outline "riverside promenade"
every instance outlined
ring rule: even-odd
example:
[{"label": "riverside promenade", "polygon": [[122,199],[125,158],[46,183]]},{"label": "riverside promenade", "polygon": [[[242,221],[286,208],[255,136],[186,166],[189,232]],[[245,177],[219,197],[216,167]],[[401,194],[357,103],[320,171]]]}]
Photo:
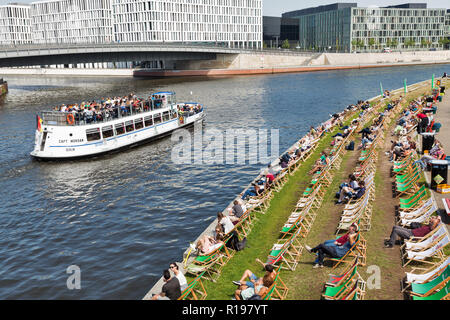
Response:
[{"label": "riverside promenade", "polygon": [[[398,267],[399,256],[396,250],[382,248],[383,239],[388,236],[392,225],[392,216],[397,199],[385,198],[390,192],[389,163],[384,160],[375,160],[379,157],[374,156],[377,169],[375,174],[376,198],[382,196],[384,201],[378,199],[374,202],[372,230],[365,230],[364,236],[367,240],[368,246],[367,266],[376,265],[381,269],[383,286],[382,290],[373,290],[368,292],[368,299],[401,299],[399,281],[404,274],[404,269]],[[354,169],[354,163],[358,158],[359,152],[343,154],[342,164],[334,169],[336,177],[325,193],[323,204],[318,207],[317,219],[312,233],[307,240],[308,244],[314,244],[324,239],[331,239],[329,233],[334,233],[335,224],[340,214],[338,207],[333,206],[333,200],[334,192],[346,175]],[[267,253],[267,244],[265,249],[258,252],[257,243],[264,241],[261,236],[273,237],[273,232],[257,228],[257,239],[252,239],[250,247],[244,254],[240,253],[227,265],[227,269],[216,284],[209,282],[205,285],[210,299],[224,299],[228,293],[233,293],[233,286],[230,280],[237,280],[245,268],[258,271],[258,265],[253,262],[255,257],[260,257]],[[294,272],[281,273],[288,287],[292,289],[287,299],[318,299],[323,283],[321,279],[326,279],[330,269],[315,270],[308,266],[312,258],[305,253],[297,263],[302,266]],[[293,176],[280,193],[276,195],[265,215],[260,218],[265,219],[270,215],[270,223],[265,223],[264,227],[276,228],[280,216],[282,225],[283,215],[289,215],[297,193],[305,187],[304,182],[309,179],[305,172],[313,162],[309,161],[304,163],[300,171]],[[396,118],[409,102],[421,95],[426,94],[430,91],[429,80],[408,87],[408,94],[403,99],[403,89],[393,90],[392,95],[400,98],[402,102],[400,108],[390,115],[383,130],[386,136],[386,143],[381,137],[380,148],[376,148],[376,154],[380,153],[380,159],[385,154],[383,149],[391,147],[388,137],[396,122]],[[366,120],[364,126],[370,125],[377,113],[383,110],[388,101],[379,101],[380,97],[376,97],[371,100],[376,104],[373,115]],[[144,299],[150,298],[150,293],[161,289],[157,284]],[[325,139],[319,149],[327,145],[331,139]],[[361,267],[361,276],[366,272],[366,268]],[[299,179],[299,174],[307,177]],[[337,274],[342,270],[336,270]]]},{"label": "riverside promenade", "polygon": [[[435,121],[441,123],[442,125],[440,132],[436,134],[436,138],[442,145],[447,155],[450,155],[450,86],[450,79],[441,79],[442,83],[441,85],[446,87],[445,95],[443,97],[442,102],[437,104],[438,108],[436,114],[434,117]],[[447,227],[450,232],[450,215],[446,214],[444,205],[442,199],[450,198],[450,194],[441,194],[431,189],[432,195],[435,199],[438,206],[440,210],[440,215],[443,222],[447,223]],[[431,179],[431,172],[427,170],[426,175],[427,182],[430,183]],[[447,184],[450,184],[450,181],[447,181]]]}]

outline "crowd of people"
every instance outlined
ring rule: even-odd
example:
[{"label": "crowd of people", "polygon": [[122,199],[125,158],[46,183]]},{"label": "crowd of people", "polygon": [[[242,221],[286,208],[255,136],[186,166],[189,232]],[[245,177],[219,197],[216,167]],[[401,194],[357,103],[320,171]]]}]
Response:
[{"label": "crowd of people", "polygon": [[[68,105],[64,104],[55,107],[53,111],[57,111],[74,115],[74,124],[88,124],[107,121],[138,113],[147,112],[167,106],[167,96],[155,94],[150,96],[146,99],[138,98],[134,93],[130,93],[129,95],[121,97],[103,98],[97,101],[87,101]],[[202,111],[201,105],[197,104],[186,104],[178,106],[180,113],[197,113]]]}]

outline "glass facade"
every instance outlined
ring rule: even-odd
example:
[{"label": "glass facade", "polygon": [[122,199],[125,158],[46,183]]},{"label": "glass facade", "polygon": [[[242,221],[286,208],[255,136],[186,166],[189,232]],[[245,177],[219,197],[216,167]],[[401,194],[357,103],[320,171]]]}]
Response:
[{"label": "glass facade", "polygon": [[305,49],[328,50],[343,52],[349,52],[358,50],[375,51],[388,47],[392,49],[409,49],[442,47],[441,40],[448,31],[448,14],[445,9],[427,9],[425,4],[407,4],[382,8],[377,7],[363,8],[357,7],[357,3],[341,3],[294,11],[283,14],[283,17],[289,17],[298,19],[300,32],[299,42],[301,47]]},{"label": "glass facade", "polygon": [[394,49],[440,47],[439,41],[444,35],[445,27],[445,9],[417,9],[395,8],[357,8],[352,10],[352,41],[353,49],[375,50],[387,47]]}]

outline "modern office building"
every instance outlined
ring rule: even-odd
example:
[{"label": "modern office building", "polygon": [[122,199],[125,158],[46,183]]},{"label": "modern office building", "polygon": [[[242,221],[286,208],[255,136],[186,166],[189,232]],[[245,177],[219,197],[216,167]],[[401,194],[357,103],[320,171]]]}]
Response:
[{"label": "modern office building", "polygon": [[208,43],[225,44],[232,47],[245,47],[258,48],[262,46],[262,0],[108,0],[50,0],[31,3],[31,13],[34,43],[94,43],[117,42],[163,42]]},{"label": "modern office building", "polygon": [[7,5],[0,5],[0,45],[13,45],[28,44],[32,43],[31,33],[31,29],[30,6],[26,5],[16,4],[9,4]]},{"label": "modern office building", "polygon": [[127,0],[111,0],[112,4],[114,31],[116,42],[172,42],[195,43],[210,43],[225,44],[232,47],[243,47],[260,48],[262,44],[262,0],[136,0],[131,2]]},{"label": "modern office building", "polygon": [[446,9],[428,9],[425,3],[404,4],[395,6],[362,8],[357,6],[357,3],[337,3],[284,13],[282,17],[295,18],[299,20],[300,36],[299,42],[301,47],[308,49],[329,50],[343,52],[349,52],[357,50],[372,50],[376,51],[386,47],[403,50],[424,47],[441,47],[440,40],[445,36],[445,29]]},{"label": "modern office building", "polygon": [[51,1],[33,2],[31,5],[31,11],[33,38],[33,42],[37,44],[48,43],[102,43],[114,41],[112,29],[112,23],[111,0],[49,0]]},{"label": "modern office building", "polygon": [[288,40],[291,48],[298,45],[299,35],[299,23],[298,19],[285,18],[269,16],[263,16],[263,42],[267,48],[275,48],[280,47],[285,40]]}]

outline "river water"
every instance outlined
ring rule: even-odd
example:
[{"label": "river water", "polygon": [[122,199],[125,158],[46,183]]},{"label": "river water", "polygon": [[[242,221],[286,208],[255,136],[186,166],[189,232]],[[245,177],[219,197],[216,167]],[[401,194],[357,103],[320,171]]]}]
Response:
[{"label": "river water", "polygon": [[[214,78],[147,79],[20,76],[7,77],[10,91],[0,102],[0,189],[3,193],[0,205],[0,299],[141,299],[159,278],[171,261],[179,261],[189,242],[195,239],[213,220],[217,211],[221,211],[259,172],[263,164],[196,165],[192,164],[176,165],[171,160],[171,153],[174,143],[168,138],[114,155],[109,155],[96,159],[72,162],[40,162],[32,160],[29,155],[33,148],[35,125],[35,114],[57,104],[77,102],[133,93],[145,98],[150,92],[169,90],[176,91],[178,101],[198,101],[206,106],[205,129],[279,129],[280,152],[286,149],[307,132],[309,127],[328,119],[330,114],[341,110],[360,99],[366,99],[380,94],[380,80],[385,90],[402,87],[404,77],[412,84],[450,71],[450,65],[422,66],[292,74]],[[81,290],[68,290],[66,283],[69,275],[66,271],[70,265],[78,265],[81,271]]]}]

